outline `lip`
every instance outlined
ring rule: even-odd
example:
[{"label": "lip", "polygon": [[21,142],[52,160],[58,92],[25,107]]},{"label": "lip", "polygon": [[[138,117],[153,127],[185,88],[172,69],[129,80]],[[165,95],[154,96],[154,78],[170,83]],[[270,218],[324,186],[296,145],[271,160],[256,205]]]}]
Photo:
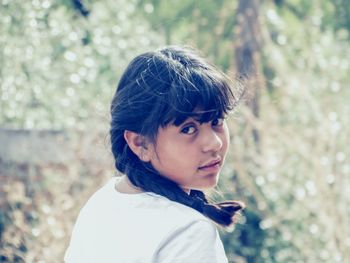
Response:
[{"label": "lip", "polygon": [[221,158],[217,158],[208,162],[202,166],[199,167],[200,170],[205,170],[213,168],[218,168],[216,167],[220,168],[221,164]]}]

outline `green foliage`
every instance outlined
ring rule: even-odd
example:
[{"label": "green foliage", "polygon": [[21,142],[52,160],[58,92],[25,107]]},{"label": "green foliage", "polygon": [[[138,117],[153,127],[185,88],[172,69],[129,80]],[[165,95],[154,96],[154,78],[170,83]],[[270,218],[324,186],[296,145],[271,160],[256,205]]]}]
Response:
[{"label": "green foliage", "polygon": [[211,0],[205,1],[196,1],[186,0],[178,1],[138,0],[141,14],[149,20],[153,29],[166,35],[167,44],[176,44],[176,43],[194,46],[203,51],[210,56],[213,62],[218,63],[226,70],[232,65],[231,61],[233,57],[233,44],[235,19],[234,15],[237,3],[225,0],[215,1]]},{"label": "green foliage", "polygon": [[[1,70],[0,109],[0,123],[9,127],[38,128],[67,128],[74,127],[83,128],[87,125],[94,125],[107,116],[109,103],[122,70],[134,55],[162,42],[162,38],[152,33],[142,19],[134,16],[135,12],[135,3],[131,1],[115,1],[91,2],[87,6],[91,11],[86,18],[73,8],[70,1],[3,1],[1,5],[0,26],[2,30],[0,45]],[[117,8],[123,5],[123,9]]]}]

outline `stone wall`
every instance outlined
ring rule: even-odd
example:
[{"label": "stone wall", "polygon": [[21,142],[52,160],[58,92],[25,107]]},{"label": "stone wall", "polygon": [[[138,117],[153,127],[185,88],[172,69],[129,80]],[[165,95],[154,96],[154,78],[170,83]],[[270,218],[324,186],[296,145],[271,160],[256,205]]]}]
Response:
[{"label": "stone wall", "polygon": [[[0,207],[4,200],[4,186],[11,187],[11,183],[19,180],[25,183],[28,192],[31,192],[35,187],[39,187],[43,172],[58,170],[68,176],[74,173],[73,169],[76,169],[77,165],[89,172],[88,174],[98,174],[99,170],[113,170],[113,161],[110,150],[108,134],[101,132],[90,133],[71,130],[36,130],[4,129],[0,129]],[[83,171],[74,171],[81,173]]]}]

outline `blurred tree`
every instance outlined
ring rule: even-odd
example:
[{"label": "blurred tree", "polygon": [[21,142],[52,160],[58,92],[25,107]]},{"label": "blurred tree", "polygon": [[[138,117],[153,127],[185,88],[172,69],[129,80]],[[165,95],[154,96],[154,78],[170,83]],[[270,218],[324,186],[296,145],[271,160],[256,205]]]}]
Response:
[{"label": "blurred tree", "polygon": [[[261,56],[261,48],[262,43],[261,34],[262,29],[259,20],[261,7],[260,0],[240,0],[238,6],[236,15],[237,23],[235,28],[236,38],[234,42],[235,50],[235,60],[238,76],[244,76],[246,89],[250,92],[250,97],[247,103],[255,117],[259,119],[259,105],[260,89],[264,86],[263,82]],[[257,148],[259,151],[259,135],[257,129],[253,128],[252,133]]]}]

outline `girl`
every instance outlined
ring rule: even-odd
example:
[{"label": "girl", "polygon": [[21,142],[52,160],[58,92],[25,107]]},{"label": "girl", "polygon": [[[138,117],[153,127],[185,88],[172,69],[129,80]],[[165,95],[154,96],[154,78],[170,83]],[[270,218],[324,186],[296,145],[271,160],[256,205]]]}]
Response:
[{"label": "girl", "polygon": [[229,142],[228,128],[225,122],[225,115],[234,107],[238,100],[230,88],[229,81],[213,66],[189,49],[171,46],[153,52],[149,52],[139,55],[131,62],[122,76],[111,104],[111,121],[110,136],[116,169],[124,175],[120,178],[113,178],[91,197],[80,213],[74,228],[70,244],[65,257],[67,263],[99,262],[106,263],[171,263],[223,263],[227,261],[215,224],[225,227],[232,225],[234,217],[243,207],[242,203],[233,201],[216,204],[209,203],[203,191],[216,186],[219,173],[225,158]]}]

